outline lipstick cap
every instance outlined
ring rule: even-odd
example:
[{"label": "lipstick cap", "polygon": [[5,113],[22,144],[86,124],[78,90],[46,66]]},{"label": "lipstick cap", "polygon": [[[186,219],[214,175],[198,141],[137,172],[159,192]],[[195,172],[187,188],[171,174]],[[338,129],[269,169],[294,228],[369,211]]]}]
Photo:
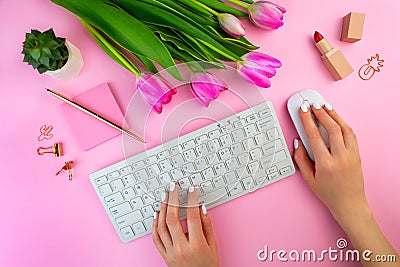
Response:
[{"label": "lipstick cap", "polygon": [[351,12],[343,18],[343,24],[342,28],[341,41],[353,43],[358,41],[362,39],[363,28],[364,26],[365,14],[353,12]]}]

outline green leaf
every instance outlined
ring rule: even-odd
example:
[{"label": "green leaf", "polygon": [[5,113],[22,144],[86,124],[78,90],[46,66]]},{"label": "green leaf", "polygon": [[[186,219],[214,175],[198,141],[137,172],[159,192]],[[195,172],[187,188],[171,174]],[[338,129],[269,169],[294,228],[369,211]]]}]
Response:
[{"label": "green leaf", "polygon": [[181,51],[177,49],[171,45],[167,43],[165,43],[165,44],[167,48],[173,56],[175,58],[181,62],[183,62],[188,65],[186,66],[192,67],[199,71],[205,72],[204,68],[198,63],[196,59],[192,58],[191,55],[183,51]]},{"label": "green leaf", "polygon": [[51,55],[51,51],[48,47],[44,47],[41,49],[43,53],[43,55],[50,57]]},{"label": "green leaf", "polygon": [[155,24],[162,25],[167,25],[172,28],[176,29],[185,33],[197,39],[218,53],[229,61],[237,61],[242,59],[227,49],[222,45],[218,42],[209,36],[206,32],[202,31],[198,25],[189,23],[177,16],[168,12],[163,9],[141,2],[125,0],[114,1],[124,8],[131,14],[137,18],[143,21],[148,22]]},{"label": "green leaf", "polygon": [[179,2],[184,5],[200,14],[201,14],[207,17],[211,17],[215,16],[213,14],[202,7],[196,4],[191,0],[176,0]]},{"label": "green leaf", "polygon": [[129,71],[135,74],[136,74],[140,73],[139,69],[122,53],[105,38],[98,30],[88,23],[81,19],[81,21],[84,26],[92,37],[96,42],[106,53],[108,55],[114,60]]},{"label": "green leaf", "polygon": [[112,2],[104,0],[87,0],[83,1],[79,0],[53,0],[51,1],[66,8],[89,23],[97,28],[119,45],[132,52],[133,54],[140,55],[157,62],[164,68],[168,69],[171,75],[178,79],[183,79],[176,67],[170,54],[166,48],[147,26],[142,23],[141,21],[129,14],[124,10],[120,8]]},{"label": "green leaf", "polygon": [[247,18],[248,16],[249,15],[245,13],[220,1],[216,0],[190,0],[192,1],[196,1],[208,6],[209,7],[221,13],[229,13],[239,18]]},{"label": "green leaf", "polygon": [[38,61],[41,55],[41,50],[38,48],[33,49],[31,51],[31,55],[34,59]]},{"label": "green leaf", "polygon": [[37,66],[37,71],[41,74],[49,70],[48,68],[42,65],[38,67]]},{"label": "green leaf", "polygon": [[156,73],[160,72],[158,70],[151,60],[143,56],[139,55],[135,55],[141,62],[150,72]]},{"label": "green leaf", "polygon": [[47,57],[41,57],[39,61],[40,63],[46,66],[49,66],[49,58]]}]

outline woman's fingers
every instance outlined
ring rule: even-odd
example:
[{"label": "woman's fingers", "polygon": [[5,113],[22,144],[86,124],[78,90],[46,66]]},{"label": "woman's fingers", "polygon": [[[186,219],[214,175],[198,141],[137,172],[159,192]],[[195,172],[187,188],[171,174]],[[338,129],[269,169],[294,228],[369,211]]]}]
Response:
[{"label": "woman's fingers", "polygon": [[332,154],[337,153],[338,153],[344,150],[345,148],[342,131],[340,126],[318,103],[314,104],[312,108],[315,116],[318,121],[325,129],[327,131],[330,145],[330,150]]},{"label": "woman's fingers", "polygon": [[158,232],[158,218],[159,216],[157,212],[154,212],[154,218],[152,226],[152,234],[153,242],[161,255],[163,257],[165,256],[166,250],[164,245]]},{"label": "woman's fingers", "polygon": [[310,111],[308,107],[307,107],[304,103],[300,109],[300,117],[312,151],[315,159],[317,161],[319,157],[320,159],[328,157],[330,153],[324,141],[318,128],[313,119]]},{"label": "woman's fingers", "polygon": [[167,249],[172,246],[172,239],[167,226],[166,221],[166,217],[168,204],[168,199],[169,195],[166,191],[161,194],[161,204],[160,211],[158,215],[157,227],[157,231],[166,249]]},{"label": "woman's fingers", "polygon": [[205,242],[205,238],[203,232],[198,201],[198,192],[197,188],[191,187],[190,187],[188,191],[188,197],[187,218],[188,234],[189,242],[192,240],[204,240]]},{"label": "woman's fingers", "polygon": [[205,204],[202,204],[201,209],[201,216],[200,214],[201,219],[203,232],[207,242],[210,247],[216,250],[217,248],[216,242],[212,227],[211,221],[209,216],[208,216]]},{"label": "woman's fingers", "polygon": [[183,244],[186,240],[181,223],[179,219],[179,206],[178,191],[178,187],[176,184],[172,183],[171,182],[170,187],[168,206],[166,216],[166,223],[169,230],[170,236],[171,234],[173,244]]},{"label": "woman's fingers", "polygon": [[353,131],[349,125],[344,121],[332,107],[328,102],[327,104],[325,104],[324,108],[327,113],[341,128],[342,133],[343,135],[344,143],[346,148],[351,149],[349,148],[356,149],[358,152],[358,147],[357,143],[356,138]]},{"label": "woman's fingers", "polygon": [[314,165],[307,156],[307,152],[304,146],[300,140],[296,139],[294,141],[294,147],[295,149],[294,154],[294,158],[302,175],[304,179],[311,188],[313,188],[315,181],[315,175],[314,177],[315,169]]}]

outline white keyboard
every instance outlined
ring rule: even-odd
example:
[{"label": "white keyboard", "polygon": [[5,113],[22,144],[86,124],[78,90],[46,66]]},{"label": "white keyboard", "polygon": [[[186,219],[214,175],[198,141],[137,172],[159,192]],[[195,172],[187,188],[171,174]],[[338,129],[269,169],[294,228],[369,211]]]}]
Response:
[{"label": "white keyboard", "polygon": [[[294,174],[295,170],[281,129],[271,102],[265,102],[256,106],[204,127],[107,167],[91,174],[90,179],[104,207],[122,242],[128,242],[151,233],[153,213],[161,207],[159,203],[161,192],[166,191],[170,183],[179,182],[179,196],[180,204],[184,207],[187,200],[187,190],[189,186],[195,186],[199,188],[199,204],[205,203],[208,209],[224,203],[284,178]],[[185,209],[181,208],[180,215],[181,219],[185,218]]]}]

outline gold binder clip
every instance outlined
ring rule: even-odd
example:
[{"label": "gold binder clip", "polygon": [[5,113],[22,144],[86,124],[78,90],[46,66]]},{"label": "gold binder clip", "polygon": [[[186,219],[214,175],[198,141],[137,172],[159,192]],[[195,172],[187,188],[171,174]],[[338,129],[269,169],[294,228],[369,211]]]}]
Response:
[{"label": "gold binder clip", "polygon": [[48,147],[39,147],[37,150],[37,154],[39,155],[50,154],[54,154],[55,157],[59,157],[63,155],[62,143],[56,143],[52,145],[54,146]]},{"label": "gold binder clip", "polygon": [[72,176],[72,171],[73,161],[69,161],[64,163],[66,164],[56,173],[56,177],[58,175],[65,170],[65,171],[69,171],[68,172],[69,181],[71,181],[73,177]]}]

